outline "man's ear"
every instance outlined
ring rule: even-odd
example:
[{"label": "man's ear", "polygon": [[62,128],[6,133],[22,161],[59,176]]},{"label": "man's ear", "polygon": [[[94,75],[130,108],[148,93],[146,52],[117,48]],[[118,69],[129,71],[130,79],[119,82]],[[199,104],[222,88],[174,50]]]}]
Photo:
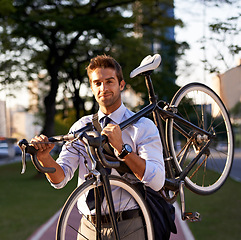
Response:
[{"label": "man's ear", "polygon": [[121,80],[120,85],[120,90],[122,91],[124,89],[125,85],[126,84],[124,80]]},{"label": "man's ear", "polygon": [[92,90],[92,83],[91,79],[89,79],[89,83]]}]

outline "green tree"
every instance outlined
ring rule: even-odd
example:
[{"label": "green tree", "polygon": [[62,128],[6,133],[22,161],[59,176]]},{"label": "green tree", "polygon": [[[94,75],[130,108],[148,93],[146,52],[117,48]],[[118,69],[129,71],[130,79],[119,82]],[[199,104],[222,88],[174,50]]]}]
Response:
[{"label": "green tree", "polygon": [[[28,71],[31,70],[37,72],[42,68],[47,69],[50,80],[50,91],[44,100],[45,112],[46,117],[43,129],[43,133],[47,135],[54,135],[54,122],[56,98],[60,80],[58,75],[61,68],[65,62],[70,56],[81,40],[86,38],[93,39],[98,35],[102,36],[110,40],[114,39],[119,31],[121,31],[125,24],[129,24],[129,19],[122,16],[122,8],[127,8],[131,0],[99,1],[43,1],[19,0],[11,2],[15,10],[7,14],[2,13],[1,18],[2,23],[7,22],[2,31],[2,45],[7,55],[9,49],[15,50],[15,55],[18,50],[23,54],[25,50],[31,57],[24,64]],[[17,65],[16,62],[11,65]],[[23,62],[19,63],[23,66]]]},{"label": "green tree", "polygon": [[[138,9],[135,5],[141,3],[141,9],[147,3],[152,9],[157,2],[167,2],[165,1],[150,1],[142,0],[138,1],[130,0],[115,0],[111,1],[101,0],[80,1],[74,0],[69,1],[63,0],[13,0],[8,6],[8,11],[1,11],[0,14],[1,27],[0,31],[1,43],[1,51],[6,57],[4,63],[0,66],[1,81],[10,83],[20,81],[36,77],[33,73],[38,74],[41,69],[47,69],[50,89],[47,95],[44,99],[45,117],[43,129],[43,133],[49,136],[54,134],[54,119],[56,111],[56,97],[60,84],[71,80],[75,92],[74,97],[77,106],[83,104],[78,94],[80,84],[84,82],[83,66],[85,62],[98,53],[103,52],[109,53],[121,59],[121,63],[127,71],[139,62],[146,55],[148,46],[145,47],[146,42],[142,42],[142,38],[136,38],[135,33],[135,26],[140,15],[136,14],[134,10]],[[159,7],[160,13],[157,9],[150,20],[144,22],[142,27],[151,24],[153,29],[159,27],[158,20],[163,21],[162,17],[163,10]],[[139,84],[134,84],[134,87],[139,88]],[[142,19],[137,22],[141,25]],[[159,31],[154,31],[157,36]],[[148,14],[152,15],[152,11]]]},{"label": "green tree", "polygon": [[[239,40],[240,38],[240,34],[241,28],[240,24],[241,16],[241,10],[240,11],[236,16],[232,16],[224,21],[219,21],[217,20],[213,23],[209,25],[210,30],[213,32],[213,36],[211,39],[218,47],[214,50],[216,50],[216,59],[221,61],[227,71],[229,69],[233,66],[234,59],[236,55],[237,57],[241,51],[241,45]],[[220,72],[220,65],[213,65],[213,63],[209,63],[208,65],[210,66],[208,70],[211,72]],[[232,61],[230,64],[230,56]],[[240,10],[241,6],[240,4]]]},{"label": "green tree", "polygon": [[[236,0],[202,0],[202,2],[206,8],[211,7],[215,7],[221,9],[226,7],[231,6],[236,10],[229,16],[225,19],[221,16],[213,16],[213,21],[207,25],[210,31],[209,36],[204,36],[201,40],[203,47],[204,52],[208,52],[208,56],[205,55],[204,59],[201,60],[205,65],[205,70],[211,73],[219,73],[226,70],[230,69],[233,65],[235,58],[239,54],[241,50],[240,39],[239,35],[241,30],[240,22],[241,18],[241,6],[240,1]],[[207,46],[207,45],[209,45],[209,50]]]}]

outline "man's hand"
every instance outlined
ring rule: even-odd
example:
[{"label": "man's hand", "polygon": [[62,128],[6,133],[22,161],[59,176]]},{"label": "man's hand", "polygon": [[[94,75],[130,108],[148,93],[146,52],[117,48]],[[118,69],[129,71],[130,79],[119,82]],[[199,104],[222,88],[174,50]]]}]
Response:
[{"label": "man's hand", "polygon": [[41,158],[49,154],[52,149],[54,148],[54,144],[53,143],[49,143],[48,138],[44,135],[41,134],[40,136],[35,136],[30,142],[31,145],[34,146],[35,149],[38,150],[37,155],[38,158]]},{"label": "man's hand", "polygon": [[122,132],[118,124],[117,125],[113,124],[109,124],[102,130],[101,134],[104,135],[106,135],[111,146],[118,151],[119,155],[121,153],[122,149],[123,142],[122,137]]},{"label": "man's hand", "polygon": [[51,157],[50,152],[54,147],[54,145],[53,143],[49,143],[48,139],[45,135],[41,135],[33,138],[30,142],[31,145],[35,147],[38,151],[37,152],[37,157],[39,161],[42,165],[44,167],[52,167],[56,169],[56,172],[54,173],[45,173],[49,180],[53,183],[57,184],[61,182],[65,177],[64,171],[63,170],[59,164],[55,162],[55,160]]},{"label": "man's hand", "polygon": [[[119,154],[121,153],[122,149],[123,142],[122,137],[122,132],[119,126],[120,125],[109,124],[102,130],[101,134],[106,135],[108,138],[110,144],[113,148],[117,150]],[[138,179],[142,180],[142,179],[144,175],[146,164],[145,160],[138,156],[136,153],[132,152],[125,157],[125,162],[129,167]]]}]

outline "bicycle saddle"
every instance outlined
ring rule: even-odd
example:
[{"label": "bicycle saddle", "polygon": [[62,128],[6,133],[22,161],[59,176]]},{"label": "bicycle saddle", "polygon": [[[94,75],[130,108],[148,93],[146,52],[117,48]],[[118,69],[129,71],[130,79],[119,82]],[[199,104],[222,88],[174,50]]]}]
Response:
[{"label": "bicycle saddle", "polygon": [[150,55],[146,56],[142,61],[140,65],[140,66],[133,70],[130,74],[130,78],[132,78],[144,72],[150,71],[155,69],[160,65],[161,61],[161,56],[158,54],[156,54],[152,56]]}]

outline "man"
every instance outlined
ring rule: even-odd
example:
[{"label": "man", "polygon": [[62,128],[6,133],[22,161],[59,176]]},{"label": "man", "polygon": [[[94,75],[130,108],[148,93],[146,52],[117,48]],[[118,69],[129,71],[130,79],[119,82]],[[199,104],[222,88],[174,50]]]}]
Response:
[{"label": "man", "polygon": [[[165,172],[162,151],[162,147],[158,131],[156,127],[152,121],[146,118],[141,118],[134,124],[126,129],[122,132],[118,124],[125,120],[134,114],[124,106],[121,100],[121,91],[124,89],[125,83],[120,65],[111,56],[102,55],[92,59],[87,69],[87,73],[89,78],[91,89],[99,105],[98,118],[101,125],[103,126],[103,121],[107,115],[110,119],[110,123],[102,130],[101,134],[106,135],[110,144],[114,150],[114,154],[123,161],[131,170],[138,180],[155,190],[159,190],[163,187],[165,179]],[[85,166],[84,159],[88,157],[85,151],[78,155],[78,150],[74,149],[68,149],[68,146],[64,146],[56,163],[49,153],[53,148],[52,144],[43,144],[40,142],[46,142],[48,137],[41,135],[32,139],[31,143],[39,150],[37,154],[38,159],[44,167],[52,167],[56,168],[56,172],[46,174],[48,179],[55,188],[63,188],[69,180],[73,177],[75,171],[79,166],[79,171],[78,186],[85,180],[84,176],[88,171]],[[87,123],[92,121],[92,114],[81,118],[71,127],[70,131],[72,132],[84,127]],[[112,174],[118,175],[118,172],[112,168]]]}]

